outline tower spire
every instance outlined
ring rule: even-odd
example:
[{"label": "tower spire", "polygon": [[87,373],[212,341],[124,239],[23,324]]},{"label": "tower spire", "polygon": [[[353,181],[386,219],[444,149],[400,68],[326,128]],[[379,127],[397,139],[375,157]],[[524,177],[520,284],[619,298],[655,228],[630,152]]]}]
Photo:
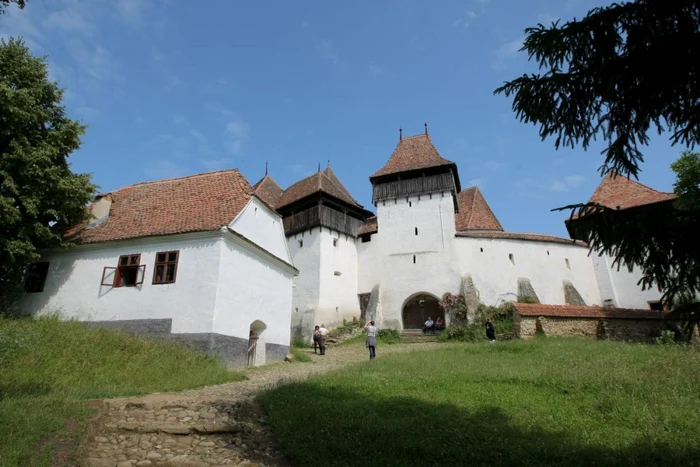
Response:
[{"label": "tower spire", "polygon": [[425,129],[425,135],[429,137],[428,126],[427,122],[424,123]]},{"label": "tower spire", "polygon": [[265,174],[267,177],[268,173],[268,162],[266,159],[265,170]]},{"label": "tower spire", "polygon": [[319,161],[318,166],[318,172],[321,172],[321,164]]},{"label": "tower spire", "polygon": [[400,137],[400,141],[402,141],[403,137],[402,139],[402,127],[399,128]]},{"label": "tower spire", "polygon": [[327,162],[327,167],[330,168],[330,159],[328,159]]}]

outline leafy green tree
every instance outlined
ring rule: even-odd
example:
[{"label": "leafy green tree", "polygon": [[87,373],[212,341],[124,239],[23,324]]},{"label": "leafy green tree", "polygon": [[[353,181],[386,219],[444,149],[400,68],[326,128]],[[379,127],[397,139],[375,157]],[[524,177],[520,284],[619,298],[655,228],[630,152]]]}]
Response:
[{"label": "leafy green tree", "polygon": [[60,233],[67,227],[87,218],[86,205],[93,197],[96,188],[90,181],[90,174],[73,174],[67,161],[68,155],[80,147],[80,137],[86,129],[80,122],[67,118],[62,104],[63,92],[56,83],[49,80],[46,59],[33,57],[22,40],[11,39],[7,42],[0,40],[0,310],[6,310],[16,297],[16,292],[28,263],[38,257],[37,250],[68,245]]},{"label": "leafy green tree", "polygon": [[677,179],[674,185],[674,191],[678,198],[676,205],[681,210],[697,212],[700,208],[700,154],[689,151],[684,151],[679,159],[671,165],[672,170],[676,173]]},{"label": "leafy green tree", "polygon": [[26,4],[26,0],[0,0],[0,14],[3,14],[5,11],[5,7],[6,9],[9,5],[9,4],[13,3],[17,4],[19,8],[23,9],[24,8]]},{"label": "leafy green tree", "polygon": [[[637,177],[643,155],[640,146],[647,145],[650,131],[669,132],[672,146],[679,143],[692,149],[700,140],[700,2],[688,0],[662,2],[654,0],[637,0],[593,9],[583,19],[528,28],[522,50],[539,65],[539,72],[521,76],[496,89],[493,93],[513,97],[513,110],[521,121],[538,125],[541,139],[554,138],[555,147],[579,145],[585,149],[598,137],[606,143],[601,173]],[[700,251],[697,240],[700,227],[698,204],[687,200],[692,187],[686,181],[695,171],[685,155],[673,166],[678,175],[676,190],[681,198],[676,202],[623,210],[608,209],[598,205],[580,204],[559,209],[572,209],[576,237],[588,242],[592,250],[611,254],[618,266],[640,266],[644,275],[640,283],[644,289],[655,284],[664,292],[664,299],[671,302],[681,296],[696,297],[700,290]]]}]

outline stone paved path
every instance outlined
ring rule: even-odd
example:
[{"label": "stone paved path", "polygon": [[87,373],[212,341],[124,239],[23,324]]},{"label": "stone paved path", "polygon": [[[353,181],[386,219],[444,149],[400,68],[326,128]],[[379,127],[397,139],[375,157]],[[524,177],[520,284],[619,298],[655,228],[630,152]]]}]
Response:
[{"label": "stone paved path", "polygon": [[[367,350],[359,344],[329,348],[325,356],[315,355],[310,351],[313,363],[281,363],[244,370],[248,380],[174,393],[153,394],[142,397],[102,400],[100,414],[91,424],[85,446],[83,465],[93,467],[130,467],[135,466],[204,467],[213,465],[268,466],[289,466],[287,462],[276,448],[265,428],[265,416],[252,399],[258,392],[285,383],[302,380],[312,375],[331,371],[349,364],[368,360]],[[440,345],[435,343],[422,344],[379,346],[378,358],[385,354],[427,350]]]}]

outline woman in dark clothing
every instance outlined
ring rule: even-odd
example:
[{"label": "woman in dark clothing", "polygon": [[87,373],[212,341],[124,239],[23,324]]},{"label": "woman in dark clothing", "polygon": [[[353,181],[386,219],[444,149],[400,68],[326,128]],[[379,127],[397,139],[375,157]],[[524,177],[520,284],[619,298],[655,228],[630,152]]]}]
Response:
[{"label": "woman in dark clothing", "polygon": [[494,343],[496,341],[495,332],[493,325],[489,319],[487,319],[486,324],[486,334],[488,338],[490,343]]},{"label": "woman in dark clothing", "polygon": [[314,353],[317,353],[317,349],[319,346],[319,340],[320,334],[319,327],[320,326],[316,325],[314,330],[313,337],[313,341]]}]

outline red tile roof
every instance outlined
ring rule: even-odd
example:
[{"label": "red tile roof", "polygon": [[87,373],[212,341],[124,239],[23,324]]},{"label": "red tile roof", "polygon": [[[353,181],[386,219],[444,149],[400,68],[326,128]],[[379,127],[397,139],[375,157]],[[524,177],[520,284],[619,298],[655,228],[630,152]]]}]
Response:
[{"label": "red tile roof", "polygon": [[536,317],[540,316],[547,317],[578,318],[599,318],[632,319],[663,320],[669,313],[648,310],[609,308],[597,306],[552,305],[514,303],[516,309],[521,316]]},{"label": "red tile roof", "polygon": [[470,231],[456,232],[457,237],[483,238],[492,239],[506,239],[532,241],[573,245],[587,248],[587,243],[580,241],[576,241],[569,239],[553,236],[541,234],[525,233],[517,233],[497,231],[485,231],[474,230]]},{"label": "red tile roof", "polygon": [[81,243],[91,243],[193,232],[217,230],[229,224],[247,204],[254,192],[248,181],[238,170],[234,169],[165,180],[137,184],[111,192],[107,194],[112,200],[109,216],[102,222],[91,228],[85,228],[86,222],[73,227],[66,232],[66,236]]},{"label": "red tile roof", "polygon": [[503,231],[504,230],[500,223],[486,201],[478,187],[472,187],[459,193],[458,198],[460,208],[459,212],[455,214],[456,231],[485,230]]},{"label": "red tile roof", "polygon": [[[292,185],[284,191],[278,201],[276,208],[278,209],[291,204],[313,194],[321,192],[362,209],[362,206],[356,202],[330,169],[323,172],[320,171]],[[330,178],[327,172],[330,173],[333,178]]]},{"label": "red tile roof", "polygon": [[372,175],[370,179],[381,176],[434,167],[454,165],[454,162],[442,158],[435,147],[432,143],[428,135],[424,134],[408,137],[400,140],[390,158],[384,167]]},{"label": "red tile roof", "polygon": [[593,194],[589,201],[591,203],[597,203],[609,208],[616,209],[622,209],[676,199],[676,195],[672,193],[661,192],[648,187],[642,184],[620,175],[616,176],[608,175],[602,181]]},{"label": "red tile roof", "polygon": [[359,232],[359,235],[369,234],[378,232],[378,224],[376,216],[372,216],[365,221]]},{"label": "red tile roof", "polygon": [[284,190],[267,174],[253,186],[255,192],[264,202],[273,207],[276,206]]}]

